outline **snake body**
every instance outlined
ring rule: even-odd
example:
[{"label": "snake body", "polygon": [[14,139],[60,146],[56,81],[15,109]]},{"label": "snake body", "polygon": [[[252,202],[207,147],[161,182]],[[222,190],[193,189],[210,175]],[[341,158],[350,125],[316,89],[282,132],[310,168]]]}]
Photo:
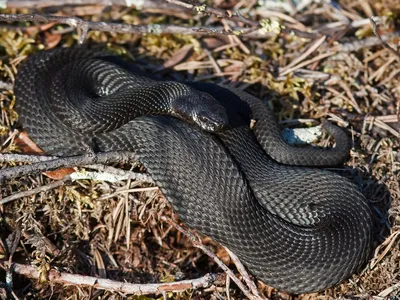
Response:
[{"label": "snake body", "polygon": [[[53,50],[32,55],[20,66],[15,84],[17,107],[21,122],[33,140],[50,155],[74,155],[84,153],[89,148],[99,151],[129,150],[134,152],[184,222],[189,226],[211,237],[235,253],[253,274],[269,285],[290,293],[303,293],[323,290],[340,282],[361,268],[370,253],[372,225],[370,209],[366,200],[354,184],[339,175],[318,168],[300,167],[339,164],[346,158],[349,147],[348,137],[338,128],[328,124],[326,129],[335,135],[337,146],[330,150],[293,148],[283,143],[276,120],[259,100],[243,92],[205,83],[181,83],[149,79],[134,72],[121,61],[103,53],[78,48]],[[254,130],[248,128],[251,117],[257,120]]]}]

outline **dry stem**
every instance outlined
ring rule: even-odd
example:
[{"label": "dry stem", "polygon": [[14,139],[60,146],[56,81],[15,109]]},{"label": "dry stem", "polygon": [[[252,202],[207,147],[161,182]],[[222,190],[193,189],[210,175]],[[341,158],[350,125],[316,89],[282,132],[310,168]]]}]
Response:
[{"label": "dry stem", "polygon": [[147,34],[189,34],[212,35],[228,35],[235,34],[245,29],[237,29],[230,32],[220,28],[198,27],[186,27],[171,25],[149,24],[151,25],[136,25],[105,22],[98,22],[86,21],[77,17],[66,17],[53,15],[35,14],[0,14],[0,21],[11,22],[19,21],[40,22],[61,24],[65,24],[75,28],[79,28],[81,32],[79,41],[82,45],[86,38],[89,30],[94,30],[104,32]]},{"label": "dry stem", "polygon": [[[119,292],[125,294],[143,295],[150,294],[161,294],[168,291],[178,292],[182,292],[189,289],[207,288],[220,278],[220,276],[213,274],[207,274],[200,278],[175,282],[150,284],[134,284],[125,282],[121,282],[112,280],[74,274],[70,274],[54,270],[50,270],[47,275],[48,275],[47,279],[52,283],[71,284],[78,286],[88,286],[99,289]],[[42,278],[42,275],[32,266],[15,263],[12,263],[11,270],[17,274],[27,276],[27,277],[37,279]]]}]

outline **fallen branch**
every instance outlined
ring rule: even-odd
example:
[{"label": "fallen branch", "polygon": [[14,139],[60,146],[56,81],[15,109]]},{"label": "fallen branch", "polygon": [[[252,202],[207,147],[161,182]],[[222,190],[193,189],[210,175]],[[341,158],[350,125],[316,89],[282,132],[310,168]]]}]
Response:
[{"label": "fallen branch", "polygon": [[138,161],[134,153],[126,151],[117,151],[115,152],[109,152],[94,154],[87,154],[78,156],[59,158],[52,160],[43,161],[35,163],[30,165],[26,165],[18,166],[0,170],[0,182],[6,179],[12,179],[17,177],[26,175],[31,174],[36,174],[40,172],[52,170],[64,167],[71,167],[88,165],[97,164],[105,164],[125,162],[131,162]]},{"label": "fallen branch", "polygon": [[[191,289],[208,288],[215,282],[220,280],[221,275],[215,274],[207,274],[201,278],[189,280],[184,280],[176,282],[149,284],[136,284],[105,279],[61,272],[54,270],[50,270],[47,275],[48,281],[52,283],[71,284],[78,286],[85,286],[103,290],[114,291],[124,294],[144,295],[149,294],[162,294],[169,291],[174,292],[182,292]],[[35,267],[16,263],[12,263],[11,269],[14,273],[36,279],[42,278],[42,276]]]},{"label": "fallen branch", "polygon": [[208,15],[214,15],[215,17],[227,19],[238,22],[241,22],[253,28],[261,28],[260,22],[257,22],[244,17],[237,11],[236,12],[232,12],[228,10],[224,10],[207,6],[206,4],[199,3],[196,1],[192,1],[170,0],[165,0],[166,2],[180,6],[194,11],[199,14]]},{"label": "fallen branch", "polygon": [[246,36],[246,37],[252,33],[254,33],[262,36],[269,33],[295,35],[301,37],[310,39],[314,39],[321,36],[317,33],[312,33],[286,27],[279,24],[279,22],[269,18],[264,18],[259,21],[255,21],[245,17],[240,14],[239,11],[231,12],[233,11],[226,10],[210,7],[205,4],[201,4],[196,1],[168,0],[165,0],[166,2],[192,10],[199,14],[208,15],[212,15],[218,18],[228,19],[229,20],[243,23],[250,27],[246,30],[240,30],[236,29],[232,31],[235,35]]},{"label": "fallen branch", "polygon": [[[81,179],[98,179],[100,175],[103,180],[107,181],[107,178],[112,178],[112,181],[127,180],[134,180],[154,184],[154,180],[149,175],[141,173],[137,173],[132,171],[119,169],[109,166],[93,164],[84,165],[84,167],[100,171],[101,173],[86,172],[78,171],[64,177],[63,179],[52,182],[46,185],[35,188],[34,189],[21,192],[8,196],[0,200],[0,205],[3,205],[17,199],[30,196],[56,188],[65,184],[66,181]],[[10,174],[18,171],[21,167],[30,168],[33,166],[34,169],[38,168],[41,170],[47,166],[43,163],[52,161],[50,165],[63,163],[64,159],[54,156],[28,155],[18,154],[0,154],[0,162],[4,162],[33,163],[33,165],[15,167],[12,167],[8,169],[0,170],[0,174],[6,170],[10,170],[10,173],[6,172],[5,173]],[[87,158],[81,158],[86,161]]]},{"label": "fallen branch", "polygon": [[35,163],[47,161],[52,160],[59,158],[60,157],[54,156],[34,155],[21,154],[9,153],[0,153],[0,161],[1,163],[5,162],[26,163]]},{"label": "fallen branch", "polygon": [[[226,265],[207,247],[201,242],[200,238],[189,232],[167,217],[163,216],[161,219],[174,227],[183,234],[190,239],[194,246],[200,249],[207,255],[213,259],[218,265],[235,283],[241,290],[248,299],[253,300],[258,300],[265,299],[260,296],[255,288],[255,284],[250,284],[250,290],[244,285]],[[239,260],[235,255],[234,260],[241,265],[240,269],[242,270],[244,269],[243,265],[239,261]],[[246,279],[246,282],[252,280]],[[254,295],[253,291],[256,293]]]},{"label": "fallen branch", "polygon": [[[126,180],[130,179],[144,182],[154,184],[154,180],[147,174],[134,172],[133,171],[120,169],[109,166],[97,164],[92,164],[90,165],[84,165],[83,167],[94,170],[100,171],[100,172],[114,175],[120,177],[119,181],[120,180]],[[15,153],[8,154],[4,154],[0,153],[0,162],[4,162],[11,163],[9,162],[19,163],[36,163],[60,159],[61,157],[54,156],[38,155],[14,154]],[[75,178],[70,178],[73,180]]]},{"label": "fallen branch", "polygon": [[133,6],[139,9],[143,9],[164,8],[172,5],[165,5],[165,1],[159,0],[132,1],[127,0],[9,0],[5,2],[4,8],[42,8],[64,6],[92,5],[107,6],[115,5],[122,6]]},{"label": "fallen branch", "polygon": [[77,17],[66,17],[53,15],[31,14],[0,14],[0,21],[9,22],[21,21],[38,22],[42,22],[68,25],[72,27],[80,29],[80,34],[79,43],[83,43],[87,36],[89,30],[94,30],[103,32],[147,34],[180,34],[215,35],[236,35],[243,32],[245,29],[241,28],[230,31],[221,28],[199,27],[187,27],[172,25],[162,25],[158,24],[142,25],[135,25],[118,23],[98,22],[86,21]]},{"label": "fallen branch", "polygon": [[230,257],[234,263],[239,272],[242,276],[247,285],[250,289],[254,296],[255,295],[261,297],[261,296],[253,280],[251,279],[249,274],[244,266],[240,261],[238,257],[231,251],[227,248],[225,246],[225,249],[228,253]]}]

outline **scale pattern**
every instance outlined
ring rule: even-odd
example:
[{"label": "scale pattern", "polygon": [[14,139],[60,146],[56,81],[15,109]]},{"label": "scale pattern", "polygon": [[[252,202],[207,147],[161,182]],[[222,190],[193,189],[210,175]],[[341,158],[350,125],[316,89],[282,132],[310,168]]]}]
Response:
[{"label": "scale pattern", "polygon": [[[226,89],[212,84],[192,83],[155,82],[132,72],[113,62],[106,55],[78,48],[52,51],[31,56],[20,68],[16,81],[17,110],[23,125],[30,135],[48,154],[75,155],[94,145],[98,151],[129,150],[135,153],[185,223],[221,243],[235,253],[254,275],[273,287],[292,293],[302,293],[320,291],[338,283],[360,269],[370,253],[372,224],[370,210],[366,200],[354,184],[339,175],[323,170],[292,165],[327,165],[340,163],[346,156],[347,145],[341,147],[340,142],[345,137],[338,128],[333,129],[338,147],[333,150],[316,150],[309,153],[282,145],[279,128],[271,113],[263,109],[257,110],[255,98],[238,91]],[[213,110],[213,102],[203,107],[201,101],[205,92],[225,108],[229,123],[225,130],[209,133],[202,130],[197,126],[172,117],[175,113],[171,99],[173,93],[182,93],[185,97],[196,99],[194,109]],[[271,128],[252,131],[248,126],[250,119],[255,116]],[[90,93],[100,98],[101,106],[86,105]],[[68,83],[71,76],[78,78],[73,84]],[[131,97],[121,97],[128,89]],[[73,66],[65,75],[67,65]],[[142,89],[150,81],[149,88]]]}]

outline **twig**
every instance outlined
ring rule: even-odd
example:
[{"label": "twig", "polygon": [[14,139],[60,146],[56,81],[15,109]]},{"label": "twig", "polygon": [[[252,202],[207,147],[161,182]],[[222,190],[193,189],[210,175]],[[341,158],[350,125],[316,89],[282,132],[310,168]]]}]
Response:
[{"label": "twig", "polygon": [[241,22],[251,27],[260,27],[260,23],[249,19],[244,17],[237,12],[233,12],[226,10],[215,8],[210,7],[205,4],[201,4],[196,1],[192,1],[170,0],[165,0],[166,2],[187,8],[192,10],[200,14],[209,15],[213,15],[219,18],[223,18],[233,20],[231,21]]},{"label": "twig", "polygon": [[139,173],[128,170],[124,170],[116,168],[110,166],[100,165],[87,165],[86,168],[97,170],[104,173],[107,173],[115,175],[121,177],[121,180],[132,180],[144,182],[152,184],[155,184],[154,180],[148,175],[143,173]]},{"label": "twig", "polygon": [[273,20],[269,18],[265,18],[257,22],[247,18],[241,15],[239,11],[233,12],[226,10],[215,8],[210,7],[205,4],[201,4],[196,1],[166,0],[169,3],[175,4],[192,10],[199,14],[208,15],[213,15],[218,18],[228,19],[232,21],[240,22],[250,27],[246,30],[238,30],[236,29],[232,31],[236,35],[240,36],[245,35],[246,37],[253,33],[258,34],[258,36],[267,34],[272,32],[276,34],[282,33],[285,34],[293,34],[302,37],[312,39],[319,37],[319,35],[315,33],[310,33],[295,29],[285,27],[280,25],[279,22]]},{"label": "twig", "polygon": [[16,193],[0,200],[0,206],[20,198],[31,196],[36,194],[54,189],[65,184],[65,182],[71,180],[70,176],[66,175],[62,180],[58,180],[50,183],[46,185],[35,188],[34,189]]},{"label": "twig", "polygon": [[183,234],[191,240],[194,246],[200,249],[207,255],[213,259],[218,265],[235,283],[242,291],[246,297],[247,297],[251,300],[256,300],[265,299],[258,295],[255,295],[247,288],[245,286],[235,275],[208,247],[204,246],[199,238],[194,235],[180,226],[170,219],[164,216],[161,219],[174,227]]},{"label": "twig", "polygon": [[[125,180],[129,179],[154,184],[154,180],[147,174],[134,172],[133,171],[120,169],[109,166],[97,164],[93,164],[89,165],[84,165],[83,167],[118,176],[123,178],[119,180]],[[14,154],[15,153],[8,154],[4,154],[0,153],[0,163],[6,162],[25,163],[36,163],[48,161],[53,160],[61,159],[61,157],[54,156],[38,155]]]},{"label": "twig", "polygon": [[[152,33],[153,26],[157,26],[159,33],[201,34],[207,34],[222,35],[231,34],[242,35],[253,38],[264,38],[269,36],[271,32],[289,34],[293,34],[305,38],[313,39],[319,36],[317,34],[291,28],[286,28],[278,24],[278,22],[272,21],[267,17],[258,22],[252,20],[244,17],[238,11],[236,12],[214,8],[192,1],[168,0],[161,1],[159,0],[134,1],[126,0],[37,0],[27,0],[23,1],[17,0],[8,0],[6,7],[13,8],[41,8],[54,6],[77,5],[102,5],[106,6],[111,5],[132,6],[139,10],[155,10],[160,11],[171,10],[188,9],[193,10],[200,14],[209,15],[213,15],[220,18],[224,18],[243,23],[251,28],[237,28],[230,32],[226,32],[220,27],[212,28],[186,27],[163,25],[149,25],[148,29],[143,30],[147,32],[136,32],[139,33]],[[274,16],[287,21],[289,17],[282,14],[274,14]],[[102,30],[106,32],[111,30]],[[125,30],[123,33],[127,33]]]},{"label": "twig", "polygon": [[[99,289],[118,292],[124,294],[144,295],[149,294],[161,294],[166,291],[181,292],[190,289],[206,288],[212,285],[215,281],[220,280],[218,274],[207,274],[199,279],[185,280],[176,282],[149,284],[136,284],[92,277],[75,274],[70,274],[62,272],[61,273],[51,269],[48,273],[48,280],[52,283],[71,284],[79,286],[87,286]],[[14,263],[12,265],[12,271],[18,274],[37,279],[42,278],[40,273],[32,266]]]},{"label": "twig", "polygon": [[134,6],[138,9],[150,9],[164,7],[168,6],[162,3],[166,1],[158,0],[135,1],[123,0],[9,0],[5,3],[7,8],[44,8],[49,7],[73,5],[92,5],[109,6],[113,5],[126,6]]},{"label": "twig", "polygon": [[[93,165],[85,165],[84,167],[100,171],[104,174],[111,174],[118,177],[118,180],[127,180],[129,179],[154,184],[154,180],[149,175],[141,173],[137,173],[132,171],[119,169],[109,166],[91,164]],[[80,172],[76,172],[77,175],[74,176],[75,173],[66,176],[61,180],[56,181],[44,186],[41,186],[31,190],[25,191],[11,195],[0,200],[0,205],[3,205],[14,200],[24,197],[29,196],[56,188],[65,184],[66,181],[77,180]],[[0,162],[27,162],[35,164],[34,166],[40,166],[42,163],[52,161],[58,162],[64,159],[54,156],[26,155],[19,154],[0,154]],[[14,167],[5,170],[14,170],[20,167]],[[3,169],[0,174],[4,171]]]},{"label": "twig", "polygon": [[261,296],[253,280],[251,280],[250,276],[247,271],[243,264],[242,264],[237,256],[231,251],[227,248],[225,246],[225,249],[228,253],[230,257],[234,263],[236,267],[242,276],[247,285],[250,289],[253,294],[257,296],[261,297]]},{"label": "twig", "polygon": [[0,161],[1,163],[5,162],[26,163],[35,163],[53,160],[60,158],[56,156],[33,155],[22,154],[18,154],[10,153],[12,154],[6,153],[7,154],[0,153]]},{"label": "twig", "polygon": [[35,163],[31,165],[26,165],[9,168],[0,170],[0,182],[6,179],[10,179],[29,174],[33,174],[45,171],[52,170],[63,167],[70,167],[87,165],[96,164],[104,164],[124,162],[133,162],[137,160],[135,154],[131,152],[125,151],[117,151],[113,152],[109,152],[94,154],[85,154],[85,155],[54,159]]},{"label": "twig", "polygon": [[400,59],[400,53],[393,48],[383,40],[381,36],[378,32],[377,27],[377,25],[374,19],[374,17],[370,17],[370,21],[372,25],[373,31],[373,33],[377,36],[381,43],[383,47],[387,49],[399,59]]},{"label": "twig", "polygon": [[126,33],[149,34],[189,34],[212,35],[227,35],[238,34],[238,32],[242,33],[244,29],[236,29],[232,31],[227,31],[221,28],[199,27],[187,27],[171,25],[149,24],[151,25],[136,25],[116,23],[86,21],[77,17],[66,17],[53,15],[31,14],[0,14],[0,21],[11,22],[19,21],[42,22],[61,24],[65,24],[81,30],[81,34],[79,39],[79,43],[83,43],[87,36],[89,30],[94,30],[103,32]]}]

